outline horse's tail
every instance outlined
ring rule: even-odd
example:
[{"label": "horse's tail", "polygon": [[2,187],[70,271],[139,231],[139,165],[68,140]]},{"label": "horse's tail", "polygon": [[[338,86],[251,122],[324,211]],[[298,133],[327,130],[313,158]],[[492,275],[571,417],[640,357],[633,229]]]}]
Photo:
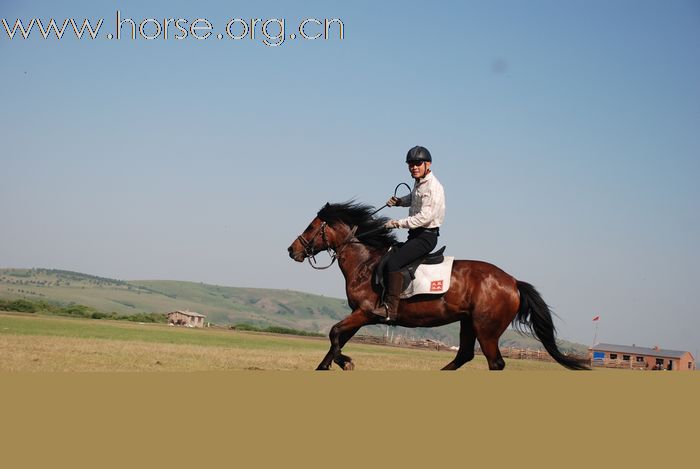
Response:
[{"label": "horse's tail", "polygon": [[589,369],[585,361],[564,355],[557,347],[555,337],[555,328],[553,322],[551,310],[534,287],[530,284],[522,281],[517,281],[517,285],[520,295],[520,306],[513,323],[517,329],[521,331],[523,326],[530,330],[543,345],[552,358],[566,368],[574,370],[582,370]]}]

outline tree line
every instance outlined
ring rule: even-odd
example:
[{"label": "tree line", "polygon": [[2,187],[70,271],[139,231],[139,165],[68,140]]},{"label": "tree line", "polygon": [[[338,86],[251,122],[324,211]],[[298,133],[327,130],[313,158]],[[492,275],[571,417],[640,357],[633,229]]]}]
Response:
[{"label": "tree line", "polygon": [[53,315],[97,319],[125,320],[135,322],[158,323],[167,323],[167,317],[165,314],[153,313],[137,313],[129,315],[122,315],[115,312],[111,312],[107,313],[88,306],[78,304],[60,305],[49,303],[45,301],[33,301],[25,299],[18,299],[12,300],[4,299],[0,299],[0,311],[5,311],[29,313],[35,313]]}]

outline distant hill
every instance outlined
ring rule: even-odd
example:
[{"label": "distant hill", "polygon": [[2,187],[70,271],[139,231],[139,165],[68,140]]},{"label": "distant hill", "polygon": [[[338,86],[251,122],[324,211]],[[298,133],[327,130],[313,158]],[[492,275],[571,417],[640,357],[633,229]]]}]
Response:
[{"label": "distant hill", "polygon": [[[80,304],[108,313],[113,312],[120,314],[161,313],[187,309],[207,315],[206,321],[221,325],[246,323],[257,326],[277,326],[326,334],[334,324],[351,312],[346,300],[288,290],[228,287],[192,282],[162,280],[144,281],[128,281],[106,278],[70,271],[38,268],[30,269],[0,268],[0,298],[40,300],[63,305]],[[410,329],[397,327],[393,334],[419,338],[430,338],[454,345],[459,343],[459,324],[453,324],[439,328],[423,329]],[[501,345],[525,348],[543,348],[537,340],[507,330],[501,340]],[[386,326],[372,326],[361,329],[362,334],[382,335],[386,332]],[[585,346],[564,341],[561,345],[562,350],[586,351]]]}]

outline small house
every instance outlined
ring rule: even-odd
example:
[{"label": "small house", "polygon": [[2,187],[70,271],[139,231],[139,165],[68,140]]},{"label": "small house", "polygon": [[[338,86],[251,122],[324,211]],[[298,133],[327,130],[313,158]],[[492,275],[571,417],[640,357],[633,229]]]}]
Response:
[{"label": "small house", "polygon": [[187,310],[183,311],[177,310],[179,311],[174,311],[167,314],[168,319],[168,323],[173,325],[191,327],[204,327],[204,319],[207,317],[204,315],[199,313],[193,312]]}]

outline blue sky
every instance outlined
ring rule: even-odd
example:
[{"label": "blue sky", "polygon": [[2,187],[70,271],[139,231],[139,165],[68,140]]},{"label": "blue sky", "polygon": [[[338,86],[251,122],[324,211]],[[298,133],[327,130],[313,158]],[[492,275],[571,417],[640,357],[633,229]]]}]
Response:
[{"label": "blue sky", "polygon": [[[700,160],[700,3],[692,1],[620,1],[376,2],[93,2],[2,2],[0,19],[106,19],[98,40],[41,39],[35,30],[30,40],[10,39],[0,26],[2,114],[0,266],[60,268],[125,279],[178,279],[238,286],[287,288],[343,298],[342,277],[338,269],[319,272],[291,261],[284,250],[326,201],[358,200],[381,206],[399,181],[411,182],[402,158],[417,143],[431,149],[435,172],[446,188],[447,214],[440,242],[457,258],[485,260],[536,286],[560,317],[560,336],[588,344],[593,336],[592,316],[601,315],[600,341],[688,349],[696,355],[700,347],[698,306],[692,294],[700,277],[698,183]],[[217,34],[230,18],[285,18],[287,37],[302,18],[341,18],[345,26],[345,39],[322,41],[287,40],[276,48],[255,40],[108,40],[117,12],[138,21],[148,18],[208,18]],[[399,208],[381,212],[398,218],[405,215]]]}]

